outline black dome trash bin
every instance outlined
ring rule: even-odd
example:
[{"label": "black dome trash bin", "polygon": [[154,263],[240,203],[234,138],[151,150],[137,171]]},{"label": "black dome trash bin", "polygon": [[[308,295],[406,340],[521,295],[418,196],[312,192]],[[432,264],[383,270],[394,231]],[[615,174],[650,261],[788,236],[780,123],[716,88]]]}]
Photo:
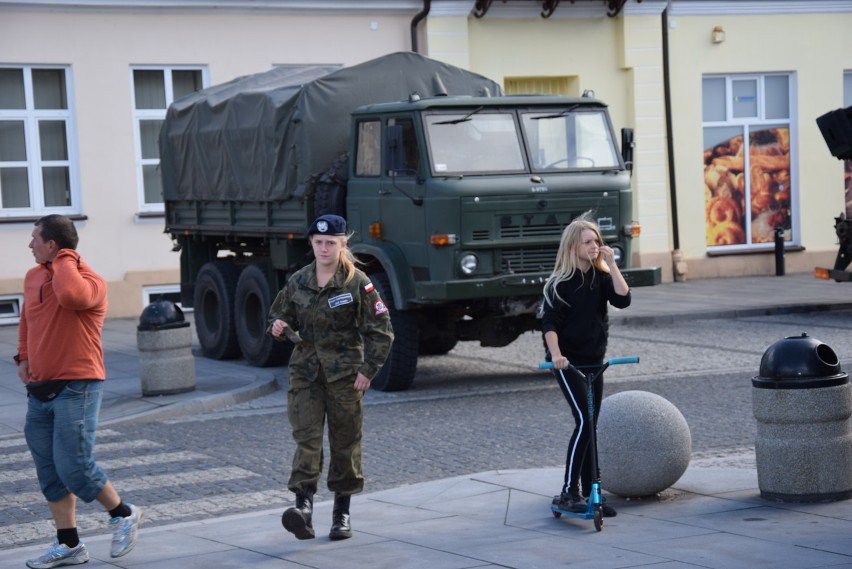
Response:
[{"label": "black dome trash bin", "polygon": [[158,301],[150,304],[143,309],[137,329],[137,347],[139,351],[140,376],[142,396],[169,395],[193,391],[196,386],[194,358],[191,352],[192,338],[190,323],[185,320],[182,310],[171,301]]},{"label": "black dome trash bin", "polygon": [[852,498],[852,391],[847,374],[841,370],[838,356],[828,345],[804,333],[779,340],[766,350],[761,360],[759,376],[752,378],[753,410],[758,427],[755,446],[758,480],[761,498],[782,502],[829,502]]}]

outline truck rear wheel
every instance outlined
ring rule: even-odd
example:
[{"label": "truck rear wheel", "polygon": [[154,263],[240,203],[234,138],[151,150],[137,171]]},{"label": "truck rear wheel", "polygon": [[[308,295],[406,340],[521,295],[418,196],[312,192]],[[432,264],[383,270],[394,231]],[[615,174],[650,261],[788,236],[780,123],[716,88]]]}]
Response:
[{"label": "truck rear wheel", "polygon": [[240,350],[235,329],[234,297],[240,269],[230,261],[213,261],[203,265],[197,276],[194,291],[194,317],[198,339],[203,353],[207,357],[220,360],[239,358]]},{"label": "truck rear wheel", "polygon": [[409,312],[397,310],[394,306],[394,300],[389,279],[385,273],[373,273],[370,278],[389,310],[394,333],[394,340],[388,357],[384,365],[372,381],[372,387],[382,391],[402,391],[408,389],[413,383],[417,365],[418,349],[418,331],[415,315]]},{"label": "truck rear wheel", "polygon": [[294,345],[289,342],[277,342],[266,332],[269,310],[272,302],[267,278],[265,264],[252,264],[243,269],[237,282],[235,294],[235,313],[240,315],[235,321],[236,334],[240,349],[247,362],[254,367],[278,366],[288,363]]}]

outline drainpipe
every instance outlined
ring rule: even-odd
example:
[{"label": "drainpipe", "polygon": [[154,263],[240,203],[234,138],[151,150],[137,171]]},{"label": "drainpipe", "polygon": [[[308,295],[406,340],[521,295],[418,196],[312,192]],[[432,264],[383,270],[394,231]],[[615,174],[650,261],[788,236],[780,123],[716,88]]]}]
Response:
[{"label": "drainpipe", "polygon": [[430,11],[431,0],[424,0],[423,3],[424,4],[423,8],[419,13],[415,15],[410,24],[411,30],[411,51],[419,54],[419,48],[417,34],[417,27],[419,23],[427,17]]},{"label": "drainpipe", "polygon": [[676,183],[674,161],[674,150],[672,126],[671,91],[669,45],[669,23],[668,16],[671,10],[672,0],[668,0],[667,5],[662,14],[663,79],[664,83],[664,99],[666,127],[668,174],[670,193],[672,235],[673,233],[673,245],[672,258],[673,276],[675,281],[685,281],[688,268],[680,249]]}]

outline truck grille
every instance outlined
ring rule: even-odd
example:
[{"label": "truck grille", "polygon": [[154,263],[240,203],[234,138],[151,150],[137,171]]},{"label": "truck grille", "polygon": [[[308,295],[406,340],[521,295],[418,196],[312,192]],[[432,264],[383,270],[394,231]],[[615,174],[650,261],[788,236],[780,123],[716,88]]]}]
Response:
[{"label": "truck grille", "polygon": [[[498,234],[500,239],[534,238],[549,237],[554,237],[559,238],[565,226],[556,223],[554,224],[532,225],[500,225]],[[492,238],[489,230],[485,229],[471,231],[471,241],[486,241]]]},{"label": "truck grille", "polygon": [[500,271],[511,273],[526,273],[547,271],[551,271],[554,265],[558,246],[551,247],[537,247],[509,248],[498,251],[498,266]]},{"label": "truck grille", "polygon": [[531,225],[504,225],[500,227],[499,232],[500,238],[526,238],[549,237],[560,237],[563,230],[563,226],[557,223],[553,224]]}]

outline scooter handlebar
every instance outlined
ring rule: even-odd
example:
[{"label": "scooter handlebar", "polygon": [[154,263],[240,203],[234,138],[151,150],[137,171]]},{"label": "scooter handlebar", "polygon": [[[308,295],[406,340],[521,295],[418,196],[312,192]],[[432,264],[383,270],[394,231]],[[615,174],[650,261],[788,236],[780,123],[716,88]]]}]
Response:
[{"label": "scooter handlebar", "polygon": [[619,357],[611,358],[608,361],[609,365],[613,365],[635,363],[639,363],[640,360],[639,356],[627,356],[623,357]]},{"label": "scooter handlebar", "polygon": [[[628,356],[624,357],[617,357],[608,359],[606,362],[607,365],[614,365],[634,363],[639,363],[640,359],[639,356]],[[543,361],[545,362],[539,362],[539,369],[553,369],[554,367],[552,362]]]}]

